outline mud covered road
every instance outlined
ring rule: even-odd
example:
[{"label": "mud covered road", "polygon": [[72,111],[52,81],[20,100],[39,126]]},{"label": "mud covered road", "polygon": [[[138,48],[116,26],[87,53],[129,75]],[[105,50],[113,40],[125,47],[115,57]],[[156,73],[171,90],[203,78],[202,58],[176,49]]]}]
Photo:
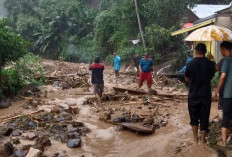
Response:
[{"label": "mud covered road", "polygon": [[[119,79],[115,79],[111,68],[107,66],[104,74],[105,82],[105,92],[106,98],[101,106],[98,106],[94,100],[91,87],[89,85],[88,65],[82,64],[76,64],[45,60],[43,66],[48,79],[47,84],[33,90],[26,91],[19,100],[12,102],[12,106],[8,108],[0,110],[0,123],[1,121],[0,138],[0,156],[6,156],[7,152],[4,149],[4,144],[9,141],[12,145],[12,149],[11,156],[16,156],[17,152],[24,153],[24,157],[33,148],[41,151],[40,155],[50,157],[155,157],[216,157],[222,155],[207,146],[208,145],[193,144],[191,137],[186,97],[187,93],[186,89],[177,88],[177,83],[167,80],[161,78],[157,80],[157,84],[152,87],[160,94],[173,96],[170,98],[154,95],[131,95],[127,93],[125,97],[115,97],[111,97],[120,95],[114,92],[113,87],[120,87],[137,90],[137,80],[132,71],[126,72],[124,70]],[[114,119],[128,113],[132,117],[137,117],[136,122],[140,125],[145,124],[144,119],[153,118],[152,122],[145,127],[153,127],[154,133],[147,135],[142,135],[112,123]],[[71,140],[75,139],[82,140],[76,148],[70,148],[70,136],[71,133]],[[217,104],[215,101],[212,106],[211,119],[218,115]],[[141,91],[146,92],[145,84]],[[42,142],[46,141],[43,146],[38,146]],[[108,111],[113,112],[108,116]],[[9,130],[3,128],[14,128]],[[148,97],[151,101],[146,101]],[[230,152],[226,155],[230,156]],[[156,106],[159,106],[158,111]],[[67,134],[67,137],[62,136]],[[6,134],[7,131],[11,133]],[[137,120],[139,118],[143,120]]]}]

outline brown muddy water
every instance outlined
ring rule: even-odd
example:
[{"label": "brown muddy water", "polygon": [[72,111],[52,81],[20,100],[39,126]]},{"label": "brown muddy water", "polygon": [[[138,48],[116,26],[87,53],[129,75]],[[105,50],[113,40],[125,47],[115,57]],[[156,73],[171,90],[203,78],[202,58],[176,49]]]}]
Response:
[{"label": "brown muddy water", "polygon": [[[53,92],[43,101],[48,101],[55,102],[56,104],[68,102],[76,102],[81,109],[79,115],[73,118],[79,121],[84,122],[87,127],[91,129],[91,131],[86,137],[82,137],[82,148],[70,149],[65,145],[58,141],[52,140],[52,146],[46,148],[44,152],[45,156],[51,157],[58,153],[62,156],[75,157],[83,156],[88,157],[216,157],[219,155],[208,147],[204,145],[197,144],[193,144],[191,138],[191,129],[189,125],[189,120],[187,108],[187,102],[180,102],[175,104],[170,103],[171,107],[169,111],[171,115],[168,126],[156,130],[154,134],[145,136],[134,133],[127,130],[117,131],[117,126],[111,125],[99,120],[94,111],[93,107],[81,104],[86,100],[87,96],[78,96],[74,94],[81,91],[73,89],[64,91],[60,90],[56,90],[50,87],[42,87],[49,91],[49,88]],[[25,112],[22,107],[25,101],[14,102],[10,108],[2,110],[0,110],[0,117],[21,112]],[[211,118],[217,115],[217,104],[213,102]],[[28,141],[20,141],[25,143]]]}]

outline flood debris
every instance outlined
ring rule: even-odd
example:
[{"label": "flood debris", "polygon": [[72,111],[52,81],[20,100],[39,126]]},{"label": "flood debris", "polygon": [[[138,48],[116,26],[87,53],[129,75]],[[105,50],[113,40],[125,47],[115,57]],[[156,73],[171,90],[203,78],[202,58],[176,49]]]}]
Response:
[{"label": "flood debris", "polygon": [[39,157],[42,153],[42,151],[38,149],[33,149],[35,148],[31,147],[27,155],[25,156],[28,157]]},{"label": "flood debris", "polygon": [[[91,131],[78,117],[83,114],[82,105],[89,105],[84,107],[89,108],[93,111],[94,117],[115,126],[115,130],[120,131],[129,131],[136,133],[149,135],[156,132],[160,127],[164,127],[168,125],[171,113],[171,109],[179,101],[187,100],[187,94],[178,93],[178,89],[174,87],[166,88],[164,87],[156,88],[149,93],[144,89],[137,89],[137,77],[134,72],[121,73],[121,77],[115,80],[113,72],[105,72],[106,85],[106,89],[102,99],[102,105],[97,105],[95,95],[89,89],[89,80],[90,76],[88,70],[88,65],[84,64],[74,64],[62,62],[54,62],[50,63],[45,60],[44,64],[45,74],[47,81],[46,87],[49,86],[52,90],[40,88],[31,89],[23,94],[22,98],[27,101],[24,106],[24,112],[6,117],[0,119],[2,126],[0,126],[0,135],[9,141],[7,152],[14,156],[25,156],[30,157],[43,155],[50,146],[57,142],[61,142],[68,148],[76,149],[80,148],[85,141],[83,136],[85,136]],[[79,91],[69,97],[86,97],[85,101],[81,104],[76,101],[66,100],[65,94],[74,88]],[[174,85],[171,79],[161,77],[156,80],[157,84],[168,85]],[[65,156],[65,153],[54,153],[54,156]],[[84,90],[78,90],[85,86]],[[58,94],[50,98],[54,93]],[[56,98],[62,95],[61,99]],[[4,147],[1,147],[6,152]]]}]

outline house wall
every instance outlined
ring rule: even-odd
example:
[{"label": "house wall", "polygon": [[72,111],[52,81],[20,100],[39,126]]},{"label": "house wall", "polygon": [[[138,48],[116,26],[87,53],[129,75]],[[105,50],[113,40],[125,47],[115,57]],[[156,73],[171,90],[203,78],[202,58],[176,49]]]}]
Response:
[{"label": "house wall", "polygon": [[216,20],[215,25],[225,27],[229,29],[232,29],[232,19],[230,15],[231,14],[220,14],[222,15],[219,14],[216,18]]}]

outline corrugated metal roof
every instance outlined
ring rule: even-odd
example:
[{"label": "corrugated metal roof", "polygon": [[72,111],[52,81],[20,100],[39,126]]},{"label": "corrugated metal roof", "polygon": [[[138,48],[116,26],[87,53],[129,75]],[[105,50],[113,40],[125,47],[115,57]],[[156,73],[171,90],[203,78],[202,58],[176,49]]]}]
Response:
[{"label": "corrugated metal roof", "polygon": [[216,12],[227,8],[231,6],[229,5],[208,5],[202,4],[198,4],[190,10],[194,13],[196,13],[194,14],[200,18],[204,18],[212,15],[216,13]]}]

